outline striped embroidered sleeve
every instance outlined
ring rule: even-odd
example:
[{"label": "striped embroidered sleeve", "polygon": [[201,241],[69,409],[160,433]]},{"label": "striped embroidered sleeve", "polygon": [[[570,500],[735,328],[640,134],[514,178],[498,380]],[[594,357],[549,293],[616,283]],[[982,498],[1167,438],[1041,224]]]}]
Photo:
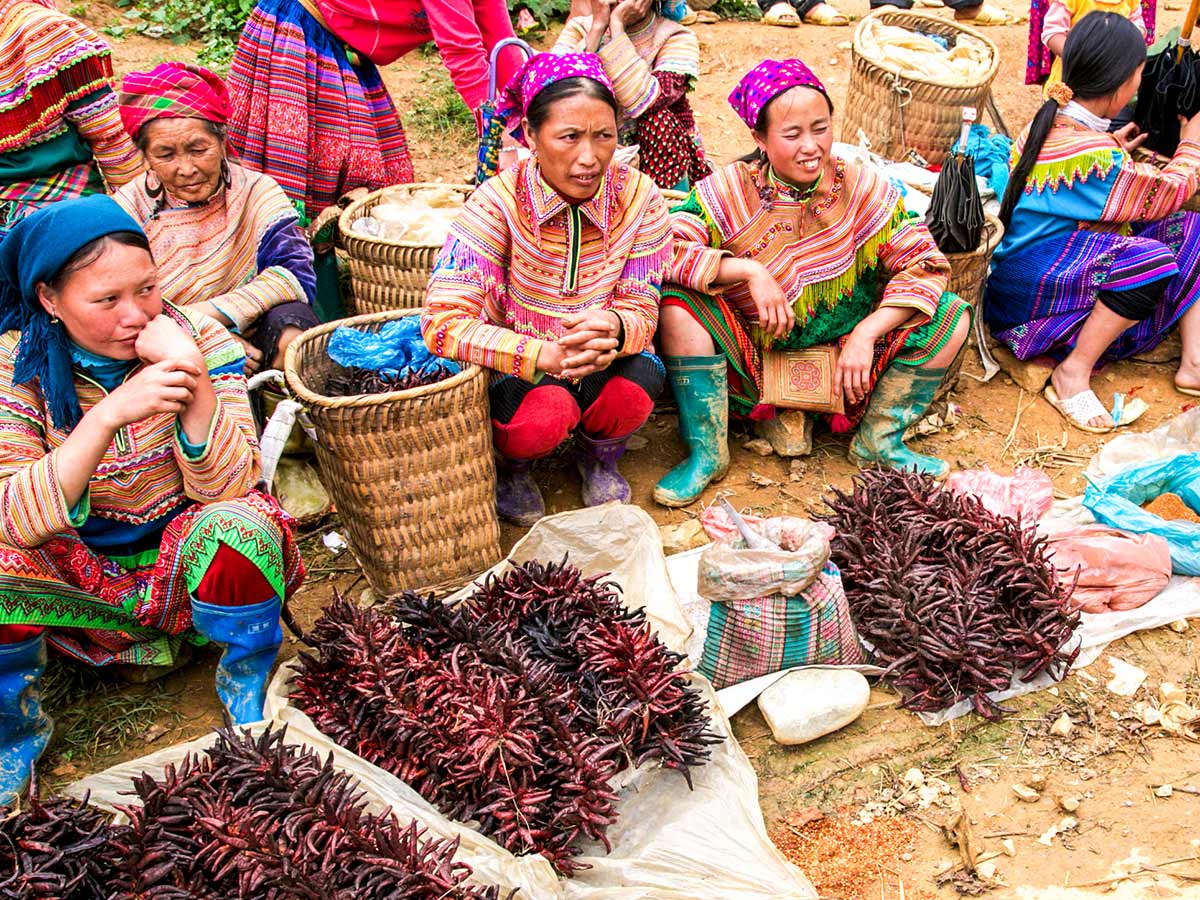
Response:
[{"label": "striped embroidered sleeve", "polygon": [[217,322],[206,318],[198,327],[201,333],[197,341],[203,352],[210,379],[217,398],[217,407],[201,454],[194,458],[188,455],[177,437],[174,443],[174,457],[180,468],[187,497],[205,503],[242,497],[255,486],[260,476],[261,463],[256,432],[243,372],[244,355],[240,347]]},{"label": "striped embroidered sleeve", "polygon": [[672,258],[668,268],[666,281],[706,293],[713,293],[713,283],[717,277],[721,261],[729,252],[719,249],[720,237],[710,219],[706,214],[697,193],[694,189],[685,202],[671,210],[670,218],[673,240]]},{"label": "striped embroidered sleeve", "polygon": [[126,132],[119,115],[117,98],[111,88],[103,87],[82,104],[71,104],[64,113],[65,118],[74,124],[79,133],[90,146],[94,157],[110,190],[114,190],[128,183],[144,171],[145,163],[143,155]]},{"label": "striped embroidered sleeve", "polygon": [[1200,143],[1193,141],[1182,141],[1170,162],[1161,170],[1151,163],[1134,161],[1124,154],[1103,210],[1099,221],[1113,222],[1154,221],[1178,211],[1186,201],[1192,197],[1200,186]]},{"label": "striped embroidered sleeve", "polygon": [[949,262],[938,248],[926,226],[905,218],[892,236],[880,249],[879,261],[891,274],[883,293],[880,306],[911,308],[919,313],[923,321],[928,321],[936,310],[940,298],[947,288],[950,271]]},{"label": "striped embroidered sleeve", "polygon": [[613,83],[615,96],[622,110],[632,118],[637,118],[653,105],[660,95],[661,87],[650,67],[638,54],[633,44],[626,34],[622,33],[601,46],[598,54],[603,61],[605,70]]},{"label": "striped embroidered sleeve", "polygon": [[10,352],[0,350],[0,544],[21,548],[35,547],[72,527],[70,513],[62,493],[56,470],[56,452],[47,450],[44,435],[43,417],[45,413],[37,393],[26,385],[12,384],[13,364]]},{"label": "striped embroidered sleeve", "polygon": [[569,18],[553,46],[551,52],[560,55],[568,53],[581,52],[586,44],[586,39],[591,21],[591,16]]},{"label": "striped embroidered sleeve", "polygon": [[657,326],[663,279],[671,258],[672,238],[670,223],[665,203],[657,191],[653,189],[649,194],[630,252],[614,290],[610,310],[617,313],[623,325],[625,337],[621,351],[623,355],[638,354],[649,347]]},{"label": "striped embroidered sleeve", "polygon": [[537,357],[543,342],[497,324],[504,320],[499,295],[504,289],[510,253],[509,225],[502,205],[493,186],[486,183],[473,194],[456,219],[431,275],[421,316],[422,335],[429,350],[438,356],[479,365],[532,382],[535,378]]}]

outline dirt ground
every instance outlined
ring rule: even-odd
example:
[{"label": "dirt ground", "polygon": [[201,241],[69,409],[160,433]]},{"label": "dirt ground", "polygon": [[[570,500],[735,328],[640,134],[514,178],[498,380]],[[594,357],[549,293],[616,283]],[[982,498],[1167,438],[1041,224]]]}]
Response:
[{"label": "dirt ground", "polygon": [[[933,729],[896,707],[896,695],[878,687],[866,714],[845,730],[797,749],[777,746],[754,705],[734,718],[735,730],[759,772],[761,804],[770,829],[788,829],[807,845],[806,819],[818,814],[850,822],[871,802],[895,809],[921,825],[911,846],[893,858],[869,863],[867,887],[837,897],[882,899],[979,893],[990,884],[952,871],[940,887],[938,876],[960,860],[941,830],[957,808],[964,810],[979,850],[996,867],[991,897],[1080,897],[1081,891],[1057,892],[1066,885],[1091,885],[1091,891],[1106,891],[1114,874],[1157,863],[1160,869],[1121,885],[1121,896],[1183,897],[1200,879],[1200,755],[1197,744],[1141,725],[1131,708],[1168,680],[1200,694],[1195,627],[1178,633],[1164,628],[1119,641],[1103,658],[1054,689],[1011,702],[1015,714],[994,725],[973,716]],[[192,666],[148,686],[98,682],[95,675],[53,664],[51,708],[60,723],[44,768],[52,781],[65,781],[197,735],[220,723],[220,709],[211,688],[216,653],[201,650]],[[1002,376],[984,385],[973,353],[953,399],[963,410],[958,426],[918,441],[918,446],[963,467],[986,465],[1003,472],[1024,461],[1045,467],[1062,497],[1083,491],[1081,467],[1105,439],[1066,429],[1055,411]],[[800,56],[824,78],[836,103],[843,97],[849,76],[851,28],[772,29],[746,20],[699,27],[703,77],[693,102],[709,154],[720,164],[746,151],[749,137],[724,100],[742,72],[764,57]],[[806,513],[829,485],[846,486],[853,470],[845,458],[845,439],[818,433],[814,454],[794,469],[784,459],[756,456],[731,435],[734,463],[726,480],[705,492],[704,504],[723,492],[736,506],[764,513]],[[623,462],[637,502],[661,524],[680,523],[700,509],[665,510],[651,501],[652,485],[683,452],[672,415],[657,415],[643,432],[647,442]],[[1094,384],[1102,398],[1116,390],[1136,390],[1152,407],[1135,429],[1152,429],[1189,405],[1171,386],[1172,365],[1132,362],[1111,367]],[[1008,125],[1018,130],[1038,107],[1038,94],[1022,83],[1027,29],[1025,24],[986,30],[1001,49],[1002,63],[993,91]],[[364,588],[347,557],[331,558],[319,542],[325,524],[303,540],[312,577],[292,604],[301,625],[311,624],[336,587],[358,593]],[[410,126],[409,136],[419,180],[462,181],[475,167],[470,139],[423,140]],[[414,54],[384,72],[402,115],[421,108],[440,85],[435,60]],[[113,42],[118,74],[167,59],[193,59],[196,48],[131,36]],[[578,479],[563,466],[549,465],[541,476],[551,512],[578,506]],[[1146,685],[1131,699],[1106,692],[1109,653],[1147,670]],[[899,789],[906,772],[915,766],[924,778],[944,781],[927,809]],[[1043,835],[1066,817],[1054,798],[1068,793],[1080,797],[1075,828],[1048,839]],[[83,16],[98,27],[120,20],[119,9],[94,3]],[[1046,779],[1037,802],[1022,802],[1011,785],[1037,783]],[[1067,737],[1051,736],[1048,727],[1066,711],[1075,725]],[[1183,15],[1159,4],[1160,30],[1175,24]],[[823,872],[798,860],[825,896]],[[844,11],[865,15],[867,0],[845,0]],[[1157,797],[1151,787],[1167,783],[1175,788],[1170,797]],[[301,648],[289,634],[282,653],[286,659]],[[505,527],[504,544],[511,547],[521,530]]]}]

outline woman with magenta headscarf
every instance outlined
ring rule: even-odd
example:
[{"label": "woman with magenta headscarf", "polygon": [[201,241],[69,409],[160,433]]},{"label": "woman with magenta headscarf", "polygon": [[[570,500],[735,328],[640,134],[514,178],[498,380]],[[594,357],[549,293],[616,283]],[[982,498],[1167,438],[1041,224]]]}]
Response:
[{"label": "woman with magenta headscarf", "polygon": [[50,737],[51,724],[40,708],[40,681],[48,648],[91,665],[170,666],[187,642],[211,640],[225,647],[216,675],[217,693],[235,724],[262,717],[266,683],[282,637],[279,623],[282,599],[300,585],[304,571],[292,535],[292,523],[271,498],[255,490],[261,463],[242,370],[244,353],[221,325],[163,301],[150,245],[138,224],[111,199],[100,195],[53,204],[19,221],[0,244],[0,561],[0,805],[21,791]]},{"label": "woman with magenta headscarf", "polygon": [[585,505],[631,500],[631,488],[616,468],[629,437],[648,419],[664,379],[661,361],[649,352],[658,317],[659,292],[671,245],[666,206],[650,177],[611,160],[617,145],[617,101],[601,60],[593,54],[537,54],[513,77],[496,113],[535,154],[486,182],[472,195],[456,220],[431,277],[422,314],[422,331],[429,349],[437,355],[487,367],[496,373],[489,394],[498,470],[497,507],[502,518],[529,526],[545,513],[544,500],[530,472],[534,461],[550,454],[573,434]]},{"label": "woman with magenta headscarf", "polygon": [[780,421],[797,414],[762,404],[763,353],[770,348],[799,349],[834,341],[841,347],[833,384],[844,400],[845,414],[829,418],[833,431],[855,431],[848,450],[853,461],[945,475],[947,463],[906,448],[902,435],[923,416],[970,329],[970,306],[946,291],[950,269],[927,229],[908,217],[900,193],[876,169],[851,162],[833,154],[833,104],[821,81],[802,61],[763,61],[743,77],[728,99],[756,143],[756,153],[705,178],[671,214],[676,249],[663,294],[659,343],[680,409],[680,428],[691,455],[659,481],[654,498],[668,507],[689,504],[728,469],[727,409],[757,422],[778,453],[792,456],[797,427],[778,428]]}]

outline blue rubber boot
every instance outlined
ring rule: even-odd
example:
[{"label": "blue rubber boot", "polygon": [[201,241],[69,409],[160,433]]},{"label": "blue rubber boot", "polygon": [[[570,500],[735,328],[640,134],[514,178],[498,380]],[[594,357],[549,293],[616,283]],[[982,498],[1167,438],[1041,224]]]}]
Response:
[{"label": "blue rubber boot", "polygon": [[45,750],[52,732],[52,721],[43,711],[41,705],[41,678],[46,662],[45,634],[18,643],[0,644],[0,805],[12,805],[27,786],[34,766]]},{"label": "blue rubber boot", "polygon": [[216,692],[236,726],[262,720],[267,683],[282,640],[282,630],[280,622],[281,600],[277,597],[262,603],[245,606],[219,606],[192,599],[193,626],[198,633],[225,647],[216,672]]},{"label": "blue rubber boot", "polygon": [[698,499],[709,483],[722,479],[729,468],[727,363],[724,355],[664,358],[664,362],[679,409],[679,427],[681,436],[689,451],[689,457],[676,466],[659,481],[654,490],[654,498],[659,504],[670,507],[686,506]]},{"label": "blue rubber boot", "polygon": [[914,452],[903,444],[903,436],[908,428],[918,422],[931,404],[947,370],[892,364],[884,372],[876,383],[863,418],[849,446],[849,457],[861,467],[879,463],[895,469],[924,473],[940,479],[949,472],[948,463],[935,457]]}]

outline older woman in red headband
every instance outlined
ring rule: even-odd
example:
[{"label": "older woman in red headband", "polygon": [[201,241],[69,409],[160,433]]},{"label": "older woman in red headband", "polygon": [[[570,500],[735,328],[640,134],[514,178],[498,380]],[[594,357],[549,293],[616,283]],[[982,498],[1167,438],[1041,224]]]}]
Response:
[{"label": "older woman in red headband", "polygon": [[146,232],[155,257],[164,298],[214,318],[237,336],[246,351],[248,373],[263,367],[282,368],[283,355],[292,339],[319,322],[311,306],[316,289],[312,250],[301,229],[296,209],[272,177],[250,171],[231,158],[226,141],[228,99],[223,81],[205,68],[179,63],[163,63],[146,73],[130,73],[123,81],[120,103],[124,125],[146,156],[150,170],[117,192],[115,198]]}]

